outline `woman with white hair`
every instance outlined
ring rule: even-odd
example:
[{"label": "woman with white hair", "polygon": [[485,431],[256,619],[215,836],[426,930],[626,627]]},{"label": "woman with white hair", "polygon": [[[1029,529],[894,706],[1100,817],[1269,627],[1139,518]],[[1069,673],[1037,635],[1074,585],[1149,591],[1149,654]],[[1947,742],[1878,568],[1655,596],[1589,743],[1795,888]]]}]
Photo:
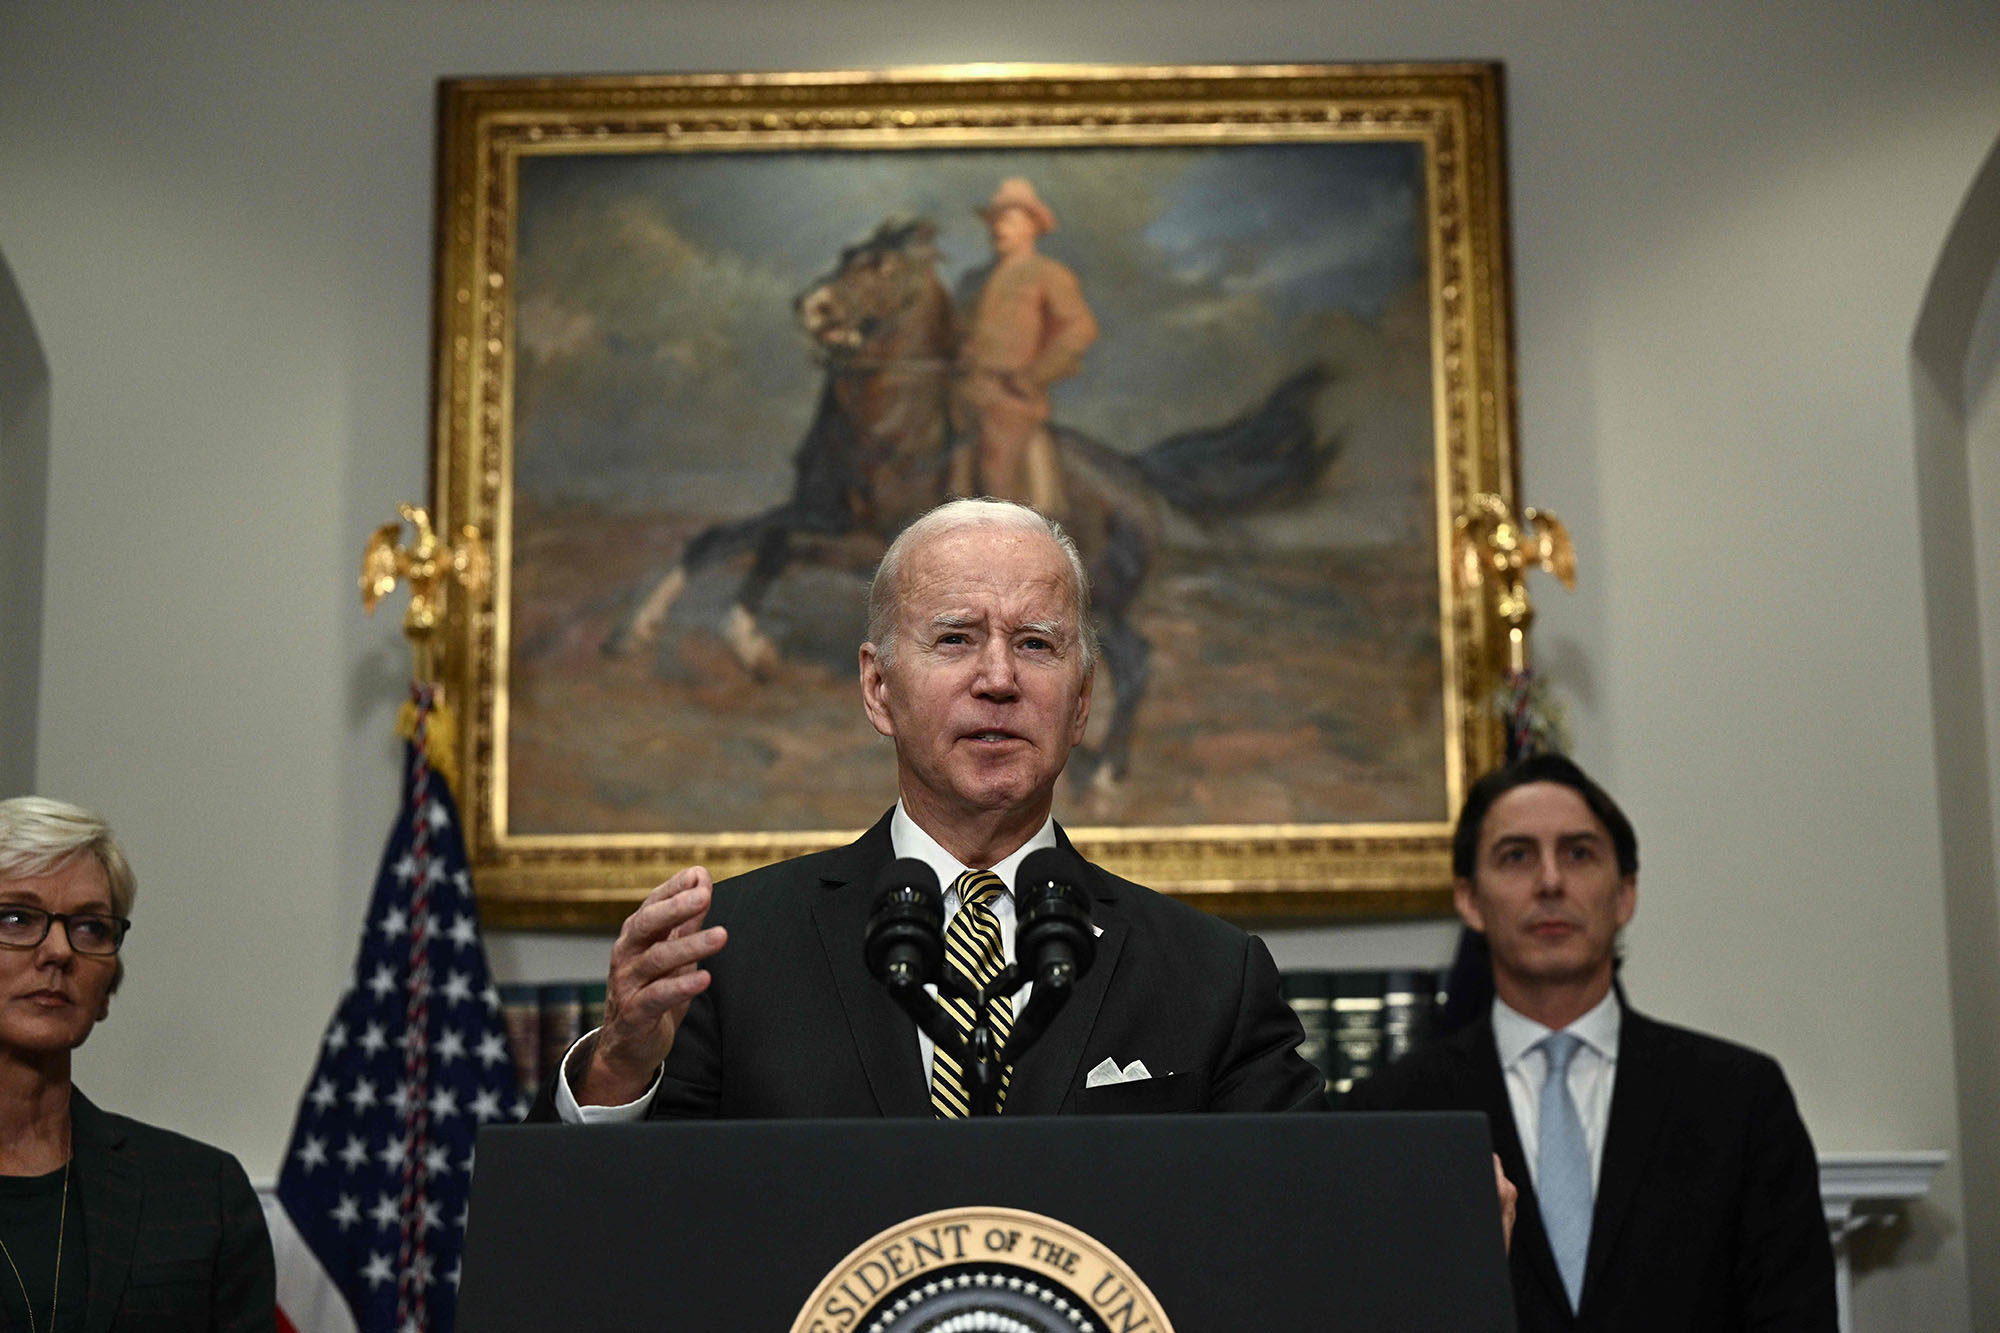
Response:
[{"label": "woman with white hair", "polygon": [[104,1018],[123,973],[118,953],[128,930],[136,880],[106,822],[75,806],[31,795],[0,801],[0,1260],[0,1327],[39,1333],[61,1330],[273,1330],[275,1303],[272,1253],[259,1204],[238,1162],[226,1152],[97,1108],[71,1083],[71,1054]]}]

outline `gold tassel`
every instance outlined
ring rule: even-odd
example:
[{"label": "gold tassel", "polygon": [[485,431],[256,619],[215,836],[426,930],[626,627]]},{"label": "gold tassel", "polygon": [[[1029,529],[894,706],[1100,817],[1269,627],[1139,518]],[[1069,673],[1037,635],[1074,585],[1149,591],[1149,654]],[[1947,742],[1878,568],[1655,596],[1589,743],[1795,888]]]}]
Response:
[{"label": "gold tassel", "polygon": [[[430,768],[444,779],[455,795],[457,790],[456,769],[458,750],[458,732],[454,715],[440,698],[432,705],[429,715],[426,755]],[[417,707],[414,699],[406,699],[399,710],[397,721],[397,735],[407,741],[414,741],[417,722]]]}]

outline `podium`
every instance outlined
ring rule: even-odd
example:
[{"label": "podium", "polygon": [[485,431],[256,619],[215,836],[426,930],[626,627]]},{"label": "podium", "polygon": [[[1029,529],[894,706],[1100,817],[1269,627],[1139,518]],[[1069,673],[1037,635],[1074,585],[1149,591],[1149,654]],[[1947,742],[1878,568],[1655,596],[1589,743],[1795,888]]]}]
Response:
[{"label": "podium", "polygon": [[627,1126],[506,1126],[481,1131],[461,1282],[460,1327],[482,1333],[558,1328],[897,1333],[946,1328],[1109,1333],[1383,1330],[1387,1333],[1511,1333],[1514,1322],[1484,1118],[1473,1113],[1309,1114],[843,1121],[654,1122]]}]

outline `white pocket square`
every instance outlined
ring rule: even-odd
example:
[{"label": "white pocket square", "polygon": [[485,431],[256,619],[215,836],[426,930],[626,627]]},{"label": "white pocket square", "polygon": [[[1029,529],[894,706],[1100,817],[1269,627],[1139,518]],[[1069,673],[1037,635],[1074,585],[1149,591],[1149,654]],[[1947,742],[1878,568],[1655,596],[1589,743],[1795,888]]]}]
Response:
[{"label": "white pocket square", "polygon": [[1114,1060],[1107,1058],[1087,1073],[1086,1088],[1095,1088],[1103,1086],[1146,1080],[1152,1077],[1142,1061],[1136,1059],[1121,1069]]}]

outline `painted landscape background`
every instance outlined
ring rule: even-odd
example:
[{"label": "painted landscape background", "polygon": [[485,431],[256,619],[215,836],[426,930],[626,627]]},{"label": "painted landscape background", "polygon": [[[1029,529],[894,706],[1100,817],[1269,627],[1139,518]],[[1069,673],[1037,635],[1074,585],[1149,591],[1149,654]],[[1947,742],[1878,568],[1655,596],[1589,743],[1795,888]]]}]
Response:
[{"label": "painted landscape background", "polygon": [[[1151,825],[1433,820],[1446,816],[1423,153],[1417,144],[1371,142],[1207,147],[538,157],[521,162],[518,248],[508,796],[514,834],[858,828],[894,800],[893,755],[861,715],[855,674],[866,574],[879,550],[856,543],[827,565],[795,565],[771,590],[760,621],[782,654],[769,679],[746,674],[717,633],[743,573],[743,561],[693,578],[656,645],[619,659],[598,650],[619,617],[698,529],[781,503],[823,380],[792,304],[854,242],[892,214],[932,219],[948,286],[991,259],[978,208],[1005,176],[1028,176],[1061,222],[1041,247],[1074,269],[1103,328],[1077,376],[1055,388],[1055,419],[1126,452],[1243,414],[1293,371],[1319,363],[1334,376],[1316,404],[1317,427],[1340,451],[1308,493],[1252,516],[1210,520],[1162,508],[1164,547],[1131,618],[1155,649],[1128,778],[1113,791],[1064,789],[1056,813],[1071,823]],[[1111,680],[1098,681],[1098,720],[1108,712]]]}]

